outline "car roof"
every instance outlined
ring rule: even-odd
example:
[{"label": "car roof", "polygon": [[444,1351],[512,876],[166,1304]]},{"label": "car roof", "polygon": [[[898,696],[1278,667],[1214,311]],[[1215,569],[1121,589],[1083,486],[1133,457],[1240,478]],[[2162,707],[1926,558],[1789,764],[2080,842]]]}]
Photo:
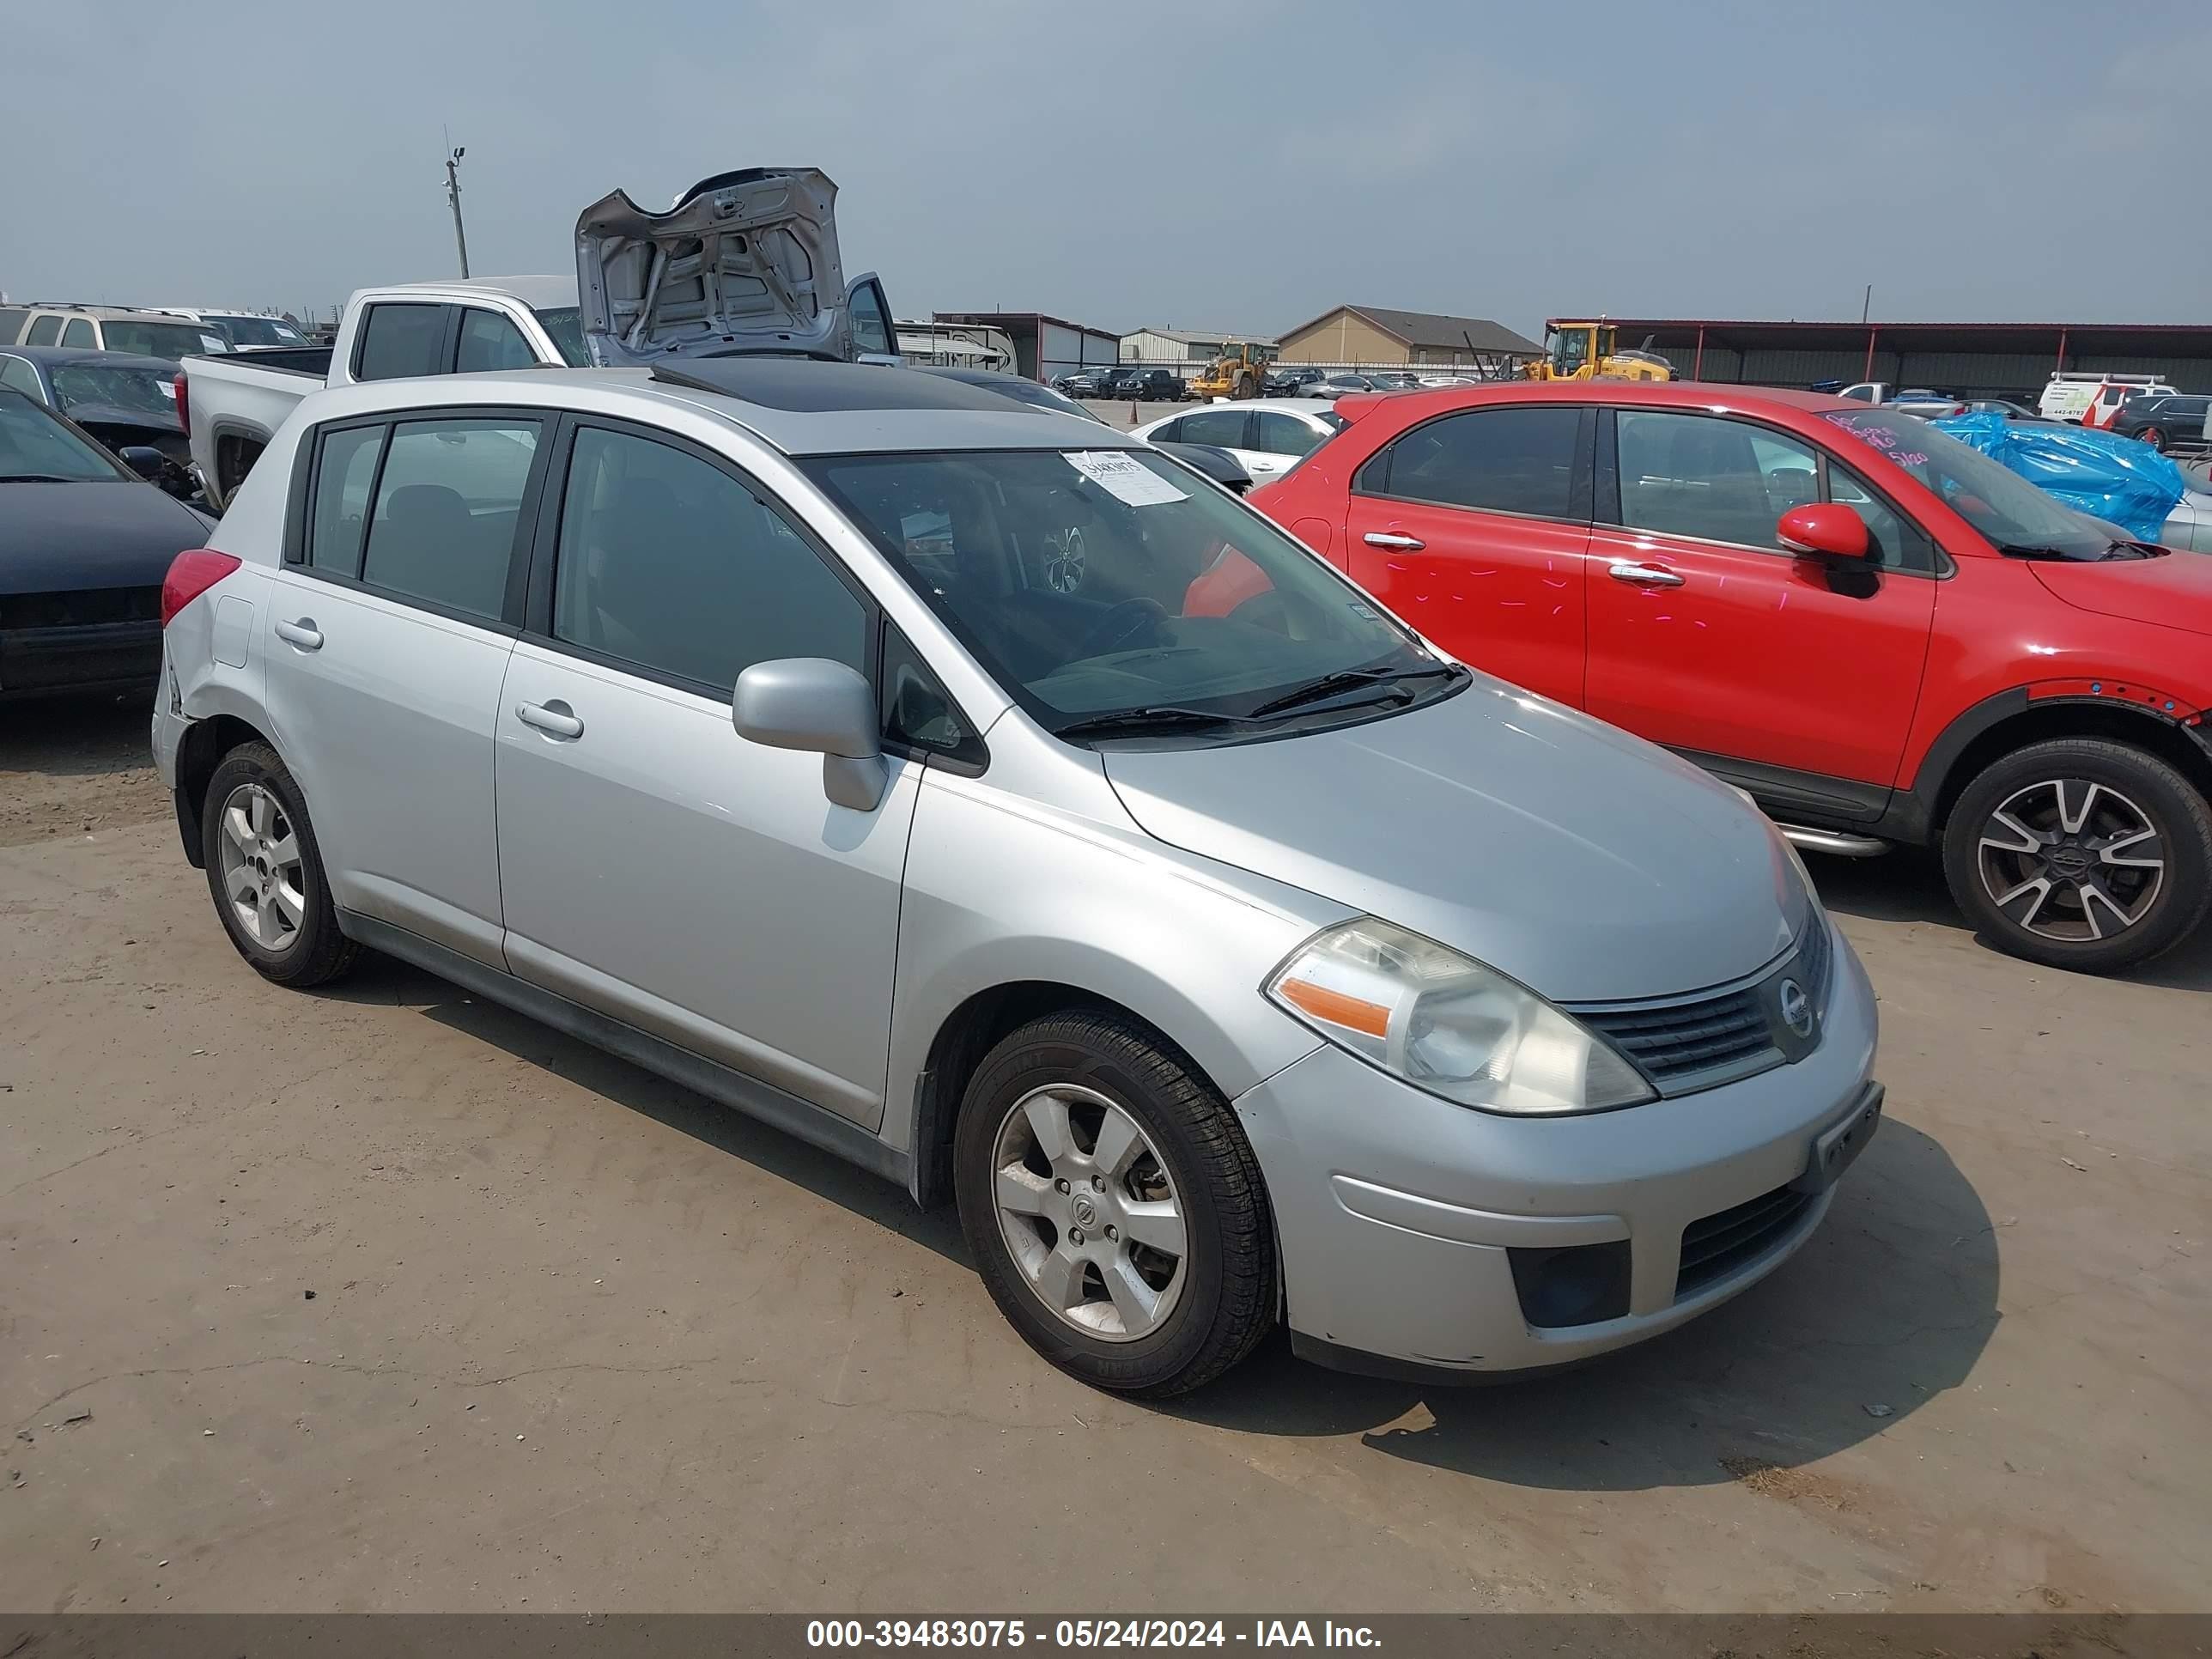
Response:
[{"label": "car roof", "polygon": [[79,363],[97,367],[146,369],[175,374],[180,365],[174,360],[138,354],[98,350],[91,348],[0,344],[0,353],[24,358],[49,369]]},{"label": "car roof", "polygon": [[1387,404],[1393,410],[1436,410],[1517,403],[1588,404],[1594,401],[1671,408],[1731,410],[1765,404],[1817,413],[1841,410],[1867,411],[1872,405],[1836,395],[1764,386],[1696,381],[1656,383],[1625,380],[1486,381],[1471,386],[1398,391],[1378,394],[1350,394],[1335,405],[1367,410]]},{"label": "car roof", "polygon": [[1143,447],[1141,440],[1086,417],[1014,403],[1000,392],[904,368],[753,355],[731,357],[678,359],[653,368],[538,368],[378,381],[310,395],[349,414],[470,402],[569,403],[606,412],[628,401],[683,404],[726,419],[788,456],[955,450]]},{"label": "car roof", "polygon": [[[537,274],[433,281],[395,286],[402,289],[427,295],[458,295],[514,298],[532,309],[574,306],[579,303],[577,278],[574,273],[563,274]],[[387,291],[380,289],[368,291],[381,293]]]}]

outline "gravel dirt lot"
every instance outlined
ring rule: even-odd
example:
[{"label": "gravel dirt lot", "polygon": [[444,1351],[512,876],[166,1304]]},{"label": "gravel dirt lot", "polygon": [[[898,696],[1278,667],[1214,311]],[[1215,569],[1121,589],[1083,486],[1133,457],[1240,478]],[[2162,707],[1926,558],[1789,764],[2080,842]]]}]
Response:
[{"label": "gravel dirt lot", "polygon": [[955,1220],[778,1134],[411,970],[377,961],[330,995],[266,987],[228,946],[144,760],[141,710],[76,708],[0,714],[0,1607],[13,1610],[845,1609],[890,1612],[1403,1609],[2203,1610],[2212,1541],[2212,1324],[2205,1232],[2212,1210],[2212,939],[2126,982],[2072,979],[1993,956],[1962,933],[1930,873],[1905,859],[1815,871],[1883,994],[1890,1118],[1812,1245],[1756,1291],[1674,1336],[1564,1377],[1466,1392],[1349,1379],[1296,1364],[1279,1343],[1212,1391],[1163,1409],[1103,1398],[1048,1371],[1006,1328],[969,1270]]}]

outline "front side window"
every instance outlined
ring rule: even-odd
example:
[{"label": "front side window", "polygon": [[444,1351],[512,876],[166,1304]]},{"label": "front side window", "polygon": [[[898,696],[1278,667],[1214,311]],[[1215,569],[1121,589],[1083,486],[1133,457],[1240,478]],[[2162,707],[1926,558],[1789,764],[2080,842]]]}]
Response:
[{"label": "front side window", "polygon": [[1621,525],[1656,533],[1779,550],[1778,520],[1789,509],[1818,500],[1816,456],[1807,444],[1729,418],[1653,410],[1619,410],[1614,417]]},{"label": "front side window", "polygon": [[538,423],[500,417],[406,422],[393,428],[368,526],[361,578],[368,586],[478,618],[496,620],[502,612],[520,515],[539,436]]},{"label": "front side window", "polygon": [[363,381],[439,374],[447,313],[441,306],[415,304],[378,304],[368,307],[362,325],[362,341],[355,372],[356,379]]},{"label": "front side window", "polygon": [[66,347],[90,349],[95,345],[94,329],[89,320],[82,318],[76,318],[70,320],[64,331],[61,343]]},{"label": "front side window", "polygon": [[471,306],[463,309],[456,358],[457,371],[464,373],[527,368],[537,364],[537,356],[515,324],[499,312]]},{"label": "front side window", "polygon": [[1181,417],[1175,441],[1233,448],[1246,447],[1247,412],[1243,410],[1221,409],[1196,411]]},{"label": "front side window", "polygon": [[562,641],[727,695],[743,670],[755,663],[789,657],[823,657],[867,672],[866,608],[781,514],[733,477],[684,449],[627,433],[587,427],[576,433],[563,497],[555,576],[553,633]]},{"label": "front side window", "polygon": [[1934,546],[1923,532],[1874,494],[1870,488],[1841,464],[1832,460],[1829,469],[1829,500],[1853,507],[1869,528],[1869,562],[1881,568],[1929,574],[1938,568]]},{"label": "front side window", "polygon": [[880,355],[890,355],[897,349],[892,341],[890,320],[884,312],[879,288],[872,282],[861,283],[852,293],[850,311],[854,344],[856,351]]},{"label": "front side window", "polygon": [[1433,420],[1401,436],[1363,466],[1355,487],[1361,492],[1445,506],[1557,518],[1571,515],[1581,409],[1564,405],[1476,409]]},{"label": "front side window", "polygon": [[[1217,491],[1200,489],[1175,462],[1146,450],[1044,451],[878,454],[818,459],[806,468],[1008,692],[1055,732],[1115,721],[1207,740],[1273,729],[1279,720],[1356,716],[1306,714],[1307,703],[1347,698],[1400,708],[1440,690],[1458,678],[1321,561],[1260,516]],[[1272,705],[1286,696],[1298,707],[1278,712]]]}]

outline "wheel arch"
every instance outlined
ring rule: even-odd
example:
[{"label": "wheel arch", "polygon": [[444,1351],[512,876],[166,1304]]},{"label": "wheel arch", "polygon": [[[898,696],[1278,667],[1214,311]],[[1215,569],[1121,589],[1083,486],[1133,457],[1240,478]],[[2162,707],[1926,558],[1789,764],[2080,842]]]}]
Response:
[{"label": "wheel arch", "polygon": [[261,742],[275,746],[270,737],[246,719],[226,712],[193,721],[183,733],[177,753],[174,799],[179,832],[189,862],[195,868],[205,867],[201,829],[208,785],[225,756],[246,743]]},{"label": "wheel arch", "polygon": [[2176,767],[2204,796],[2212,800],[2212,735],[2207,735],[2201,712],[2188,704],[2141,687],[2113,684],[2111,690],[2015,689],[1975,705],[1957,717],[1930,747],[1914,784],[1890,808],[1890,831],[1896,838],[1927,845],[1939,842],[1952,807],[1975,776],[2003,754],[2033,743],[2069,737],[2102,738],[2142,749]]}]

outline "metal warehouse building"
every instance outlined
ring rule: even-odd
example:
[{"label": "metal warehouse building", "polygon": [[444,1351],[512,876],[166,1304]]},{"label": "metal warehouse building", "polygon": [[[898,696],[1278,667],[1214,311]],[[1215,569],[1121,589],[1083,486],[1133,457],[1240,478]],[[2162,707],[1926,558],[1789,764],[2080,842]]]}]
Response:
[{"label": "metal warehouse building", "polygon": [[1148,326],[1121,337],[1120,345],[1122,362],[1176,366],[1206,364],[1222,355],[1226,348],[1244,343],[1273,350],[1279,343],[1272,337],[1252,332],[1182,330]]},{"label": "metal warehouse building", "polygon": [[936,311],[933,318],[937,324],[981,325],[1003,330],[1013,341],[1018,374],[1046,383],[1085,366],[1113,366],[1120,358],[1119,334],[1041,313]]},{"label": "metal warehouse building", "polygon": [[2057,369],[2159,374],[2184,392],[2212,392],[2212,325],[1790,322],[1618,318],[1619,342],[1623,348],[1650,343],[1686,379],[1802,386],[1826,380],[1878,380],[1966,394],[2007,395],[2031,402]]}]

